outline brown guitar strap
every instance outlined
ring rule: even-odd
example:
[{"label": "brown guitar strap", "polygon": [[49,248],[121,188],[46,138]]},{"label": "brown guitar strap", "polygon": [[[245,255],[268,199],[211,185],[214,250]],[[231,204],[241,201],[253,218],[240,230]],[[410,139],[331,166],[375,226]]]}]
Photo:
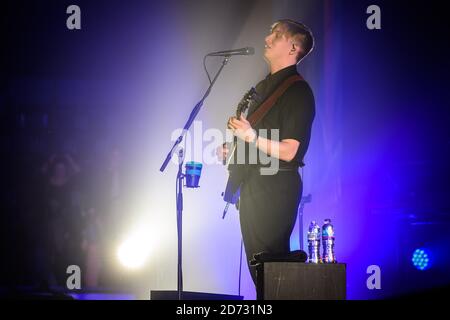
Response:
[{"label": "brown guitar strap", "polygon": [[282,94],[294,83],[298,81],[305,81],[300,75],[293,75],[288,78],[279,86],[277,88],[271,96],[267,99],[249,116],[248,120],[252,126],[256,125],[269,111],[273,107],[275,103]]}]

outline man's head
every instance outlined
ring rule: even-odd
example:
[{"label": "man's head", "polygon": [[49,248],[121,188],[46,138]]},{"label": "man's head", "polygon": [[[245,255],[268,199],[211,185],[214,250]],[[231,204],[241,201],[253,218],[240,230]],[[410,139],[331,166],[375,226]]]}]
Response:
[{"label": "man's head", "polygon": [[312,33],[308,27],[301,23],[288,19],[277,20],[271,27],[270,33],[265,39],[266,45],[265,54],[264,54],[269,63],[279,63],[280,61],[286,63],[298,63],[313,50],[314,44],[314,39]]}]

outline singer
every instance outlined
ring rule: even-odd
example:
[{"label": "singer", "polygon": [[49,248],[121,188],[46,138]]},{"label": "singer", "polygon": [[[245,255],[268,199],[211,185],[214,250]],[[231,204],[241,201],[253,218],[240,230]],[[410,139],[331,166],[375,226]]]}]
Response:
[{"label": "singer", "polygon": [[[250,271],[256,285],[256,272],[249,264],[255,254],[262,252],[273,254],[287,254],[290,250],[290,236],[295,223],[298,207],[302,194],[302,183],[298,168],[304,166],[303,159],[308,148],[313,120],[315,116],[315,103],[312,91],[308,83],[301,78],[290,85],[253,129],[247,118],[289,78],[294,75],[298,75],[297,66],[313,49],[314,43],[312,32],[304,24],[288,19],[282,19],[272,25],[270,34],[265,38],[264,56],[271,73],[255,87],[260,98],[258,103],[250,104],[247,117],[243,116],[239,119],[231,117],[228,122],[228,126],[238,138],[244,141],[251,147],[256,148],[268,155],[279,159],[279,169],[275,175],[261,175],[262,164],[244,164],[246,173],[241,188],[239,205],[241,230]],[[264,136],[262,129],[267,129],[267,133],[274,129],[279,129],[279,139],[272,141],[270,136]],[[219,157],[225,157],[228,152],[227,148],[220,148]]]}]

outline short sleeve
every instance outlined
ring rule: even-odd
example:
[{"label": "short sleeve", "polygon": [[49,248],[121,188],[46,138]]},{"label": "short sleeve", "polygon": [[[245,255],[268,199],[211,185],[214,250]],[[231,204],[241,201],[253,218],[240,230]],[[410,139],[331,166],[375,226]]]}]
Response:
[{"label": "short sleeve", "polygon": [[304,81],[300,81],[293,84],[280,99],[280,141],[286,139],[294,139],[300,142],[300,144],[308,145],[311,133],[311,129],[314,117],[315,117],[315,103],[313,94],[308,84]]}]

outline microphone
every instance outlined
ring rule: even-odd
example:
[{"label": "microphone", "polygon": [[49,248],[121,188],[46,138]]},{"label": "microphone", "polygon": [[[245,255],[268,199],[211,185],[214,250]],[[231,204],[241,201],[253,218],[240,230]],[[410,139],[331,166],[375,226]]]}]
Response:
[{"label": "microphone", "polygon": [[244,48],[231,50],[221,51],[209,53],[208,52],[207,56],[224,56],[241,55],[253,55],[255,51],[253,47],[246,47]]}]

